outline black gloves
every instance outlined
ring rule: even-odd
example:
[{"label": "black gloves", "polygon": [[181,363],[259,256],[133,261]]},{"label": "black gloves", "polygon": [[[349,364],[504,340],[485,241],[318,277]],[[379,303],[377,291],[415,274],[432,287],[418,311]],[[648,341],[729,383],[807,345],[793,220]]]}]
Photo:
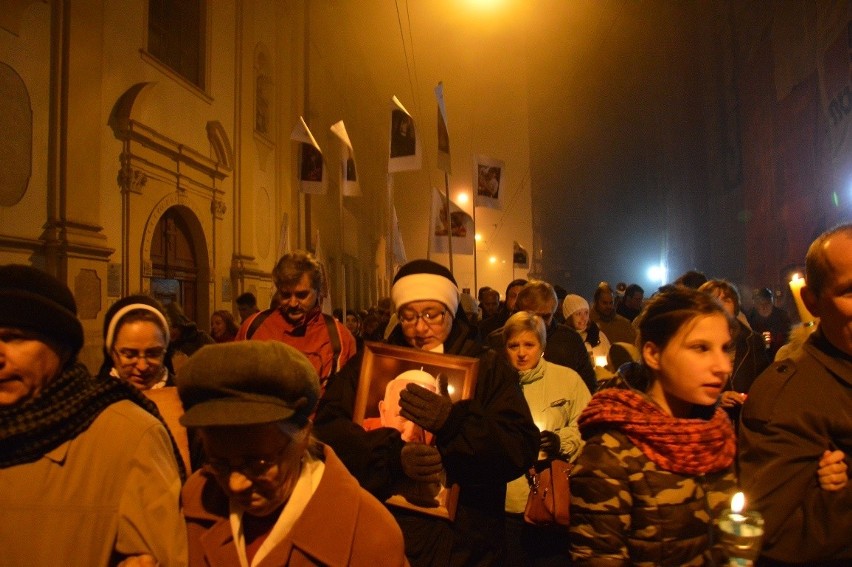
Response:
[{"label": "black gloves", "polygon": [[423,387],[410,382],[400,394],[400,400],[401,416],[413,422],[429,432],[436,433],[444,425],[450,413],[452,406],[452,401],[447,395],[443,395],[432,392]]},{"label": "black gloves", "polygon": [[545,430],[540,432],[540,451],[546,453],[548,459],[556,458],[561,454],[561,441],[558,435],[551,431]]},{"label": "black gloves", "polygon": [[428,482],[432,483],[441,481],[443,470],[441,456],[437,448],[427,445],[419,443],[406,443],[403,447],[400,454],[400,460],[402,469],[406,476],[415,481],[420,482]]}]

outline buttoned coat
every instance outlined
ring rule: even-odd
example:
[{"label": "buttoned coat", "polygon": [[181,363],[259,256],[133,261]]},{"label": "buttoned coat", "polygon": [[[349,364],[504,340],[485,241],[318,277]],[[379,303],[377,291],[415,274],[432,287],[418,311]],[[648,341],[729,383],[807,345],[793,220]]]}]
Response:
[{"label": "buttoned coat", "polygon": [[[256,567],[263,567],[324,565],[334,567],[351,566],[355,567],[406,566],[402,534],[399,527],[385,507],[359,486],[329,446],[323,446],[325,469],[317,488],[303,512],[283,541],[279,542]],[[236,566],[240,564],[230,524],[228,499],[213,477],[200,470],[188,480],[183,491],[184,513],[187,523],[190,567]]]}]

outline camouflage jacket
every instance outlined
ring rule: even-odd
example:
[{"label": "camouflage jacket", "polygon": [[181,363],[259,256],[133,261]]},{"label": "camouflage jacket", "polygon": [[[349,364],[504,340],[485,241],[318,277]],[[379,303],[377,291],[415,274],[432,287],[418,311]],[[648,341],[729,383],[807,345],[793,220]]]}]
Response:
[{"label": "camouflage jacket", "polygon": [[711,549],[714,543],[713,524],[727,506],[736,488],[736,479],[733,465],[720,472],[697,476],[677,474],[660,468],[640,451],[624,434],[615,430],[599,430],[589,437],[571,473],[571,544],[573,565],[713,565],[717,559]]}]

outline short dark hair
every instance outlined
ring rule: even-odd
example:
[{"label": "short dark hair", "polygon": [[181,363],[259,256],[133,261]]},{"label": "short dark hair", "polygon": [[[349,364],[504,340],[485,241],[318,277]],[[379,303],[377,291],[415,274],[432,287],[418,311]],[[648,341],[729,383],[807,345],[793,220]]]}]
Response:
[{"label": "short dark hair", "polygon": [[624,294],[624,296],[628,298],[632,298],[635,293],[640,293],[644,295],[644,289],[637,284],[633,283],[626,287]]},{"label": "short dark hair", "polygon": [[674,284],[694,289],[697,289],[708,280],[705,274],[696,270],[689,270],[676,279]]},{"label": "short dark hair", "polygon": [[235,303],[240,306],[253,307],[257,307],[257,298],[253,293],[249,292],[245,292],[236,298]]},{"label": "short dark hair", "polygon": [[597,303],[601,295],[605,292],[607,292],[614,296],[614,293],[612,289],[609,284],[605,282],[601,282],[596,289],[593,296],[593,302]]},{"label": "short dark hair", "polygon": [[530,310],[533,305],[543,305],[547,302],[553,301],[555,306],[558,305],[558,299],[555,291],[552,285],[545,281],[541,280],[531,280],[525,284],[519,292],[515,306],[515,311]]},{"label": "short dark hair", "polygon": [[514,287],[523,286],[527,284],[529,280],[523,279],[517,279],[513,280],[507,285],[506,290],[506,295],[508,295],[509,290]]},{"label": "short dark hair", "polygon": [[710,279],[697,289],[700,291],[712,295],[717,293],[723,297],[729,299],[733,302],[735,314],[740,312],[740,299],[738,291],[735,285],[723,279]]},{"label": "short dark hair", "polygon": [[321,264],[312,253],[304,250],[296,250],[281,257],[272,271],[273,280],[277,288],[295,286],[301,280],[303,275],[308,274],[312,288],[319,293],[323,287],[323,269]]}]

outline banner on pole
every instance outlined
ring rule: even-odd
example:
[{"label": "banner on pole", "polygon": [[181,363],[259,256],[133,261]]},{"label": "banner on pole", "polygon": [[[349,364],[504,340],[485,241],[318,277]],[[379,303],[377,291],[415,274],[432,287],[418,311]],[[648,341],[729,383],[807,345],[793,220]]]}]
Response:
[{"label": "banner on pole", "polygon": [[355,157],[353,148],[343,121],[341,120],[331,126],[330,129],[342,142],[341,155],[341,175],[340,179],[341,187],[344,196],[353,197],[361,196],[361,192],[357,177]]},{"label": "banner on pole", "polygon": [[486,207],[502,210],[502,199],[504,191],[502,189],[503,170],[506,164],[501,160],[479,155],[475,157],[474,172],[476,191],[475,206]]},{"label": "banner on pole", "polygon": [[292,131],[290,138],[295,141],[300,142],[299,163],[299,172],[300,192],[308,194],[325,194],[327,190],[327,177],[324,165],[322,151],[301,115],[299,121]]},{"label": "banner on pole", "polygon": [[408,171],[421,169],[422,162],[420,137],[417,131],[413,118],[397,98],[393,95],[391,103],[390,137],[389,150],[388,172]]},{"label": "banner on pole", "polygon": [[450,202],[450,226],[447,225],[446,199],[441,192],[433,187],[432,192],[432,199],[430,229],[430,248],[432,252],[445,253],[449,252],[448,233],[452,236],[452,250],[454,254],[471,255],[474,251],[475,239],[473,218],[454,203]]}]

